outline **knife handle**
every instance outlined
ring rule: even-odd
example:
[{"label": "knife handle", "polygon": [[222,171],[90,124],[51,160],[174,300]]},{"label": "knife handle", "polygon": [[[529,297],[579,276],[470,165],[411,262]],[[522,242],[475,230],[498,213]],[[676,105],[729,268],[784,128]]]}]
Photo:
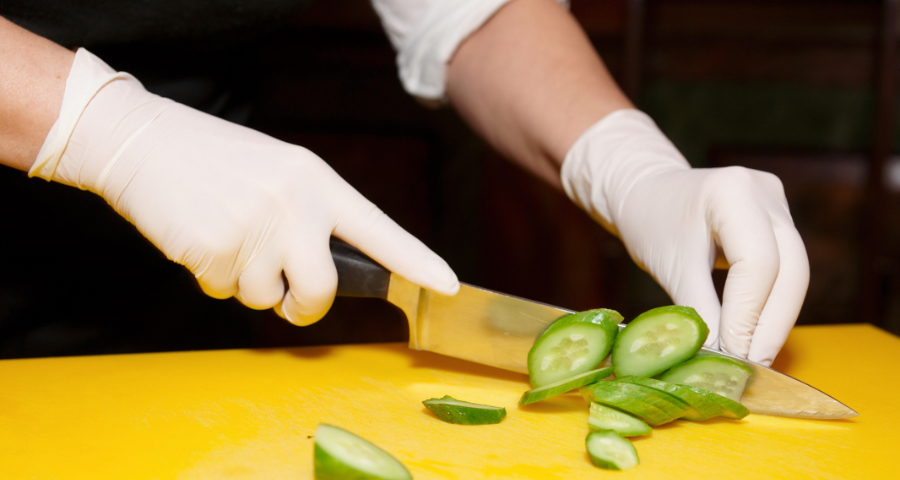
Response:
[{"label": "knife handle", "polygon": [[352,246],[332,236],[329,243],[333,259],[338,275],[337,296],[354,297],[374,297],[387,300],[391,272]]}]

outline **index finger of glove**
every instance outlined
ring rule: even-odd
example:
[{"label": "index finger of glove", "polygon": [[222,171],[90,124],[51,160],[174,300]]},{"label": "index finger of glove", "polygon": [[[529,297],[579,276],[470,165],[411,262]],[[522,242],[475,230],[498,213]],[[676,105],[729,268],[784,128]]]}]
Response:
[{"label": "index finger of glove", "polygon": [[730,267],[724,287],[719,336],[721,350],[746,358],[761,314],[778,275],[780,260],[778,245],[768,213],[760,207],[749,203],[737,202],[717,213],[722,220],[712,222]]},{"label": "index finger of glove", "polygon": [[455,274],[446,262],[423,243],[407,232],[379,209],[360,195],[356,205],[346,210],[334,230],[334,234],[362,251],[389,270],[422,287],[447,295],[454,295],[459,289],[459,283]]},{"label": "index finger of glove", "polygon": [[777,225],[775,230],[780,256],[780,266],[777,278],[759,319],[749,350],[749,359],[767,366],[771,364],[785,342],[798,316],[804,300],[810,277],[808,256],[801,237],[790,219],[774,218],[773,222]]}]

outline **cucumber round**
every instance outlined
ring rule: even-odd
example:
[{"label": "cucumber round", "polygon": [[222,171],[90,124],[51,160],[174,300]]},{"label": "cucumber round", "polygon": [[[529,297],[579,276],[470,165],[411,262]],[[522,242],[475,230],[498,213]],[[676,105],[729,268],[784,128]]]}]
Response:
[{"label": "cucumber round", "polygon": [[615,409],[598,403],[592,402],[590,407],[589,424],[589,428],[593,431],[612,430],[624,437],[635,436],[649,435],[652,431],[649,425],[643,421],[635,417]]},{"label": "cucumber round", "polygon": [[439,399],[434,398],[423,401],[423,404],[441,420],[449,423],[465,425],[473,425],[496,424],[503,420],[506,415],[506,409],[502,407],[497,407],[471,403],[455,399],[450,396],[445,396]]},{"label": "cucumber round", "polygon": [[402,464],[385,451],[364,439],[352,433],[338,427],[326,424],[319,424],[314,435],[314,474],[316,480],[412,480],[411,474]]},{"label": "cucumber round", "polygon": [[616,311],[605,309],[596,309],[565,316],[552,323],[537,339],[529,352],[527,362],[531,384],[536,388],[551,384],[597,368],[608,355],[619,330],[618,325],[622,320],[622,316]]},{"label": "cucumber round", "polygon": [[621,382],[617,379],[611,383],[627,384],[628,388],[635,389],[645,394],[653,395],[676,406],[668,412],[679,417],[676,418],[683,418],[686,416],[697,416],[698,412],[689,404],[680,398],[665,391],[649,387],[640,383],[634,382]]},{"label": "cucumber round", "polygon": [[599,381],[612,375],[613,370],[611,366],[587,372],[525,392],[519,400],[518,405],[522,406],[537,402],[557,395],[565,393],[591,383]]},{"label": "cucumber round", "polygon": [[739,420],[750,414],[749,410],[741,404],[728,398],[706,390],[697,387],[684,385],[687,388],[697,393],[702,395],[721,406],[724,410],[717,416],[730,419]]},{"label": "cucumber round", "polygon": [[695,421],[701,421],[718,416],[724,409],[723,407],[704,396],[693,391],[684,386],[650,378],[644,377],[632,377],[626,377],[618,378],[617,381],[621,382],[638,384],[668,393],[680,399],[686,403],[691,407],[681,418],[686,420]]},{"label": "cucumber round", "polygon": [[639,458],[633,444],[628,440],[620,436],[614,431],[607,430],[607,431],[590,432],[586,438],[586,447],[591,461],[595,466],[606,469],[617,470],[625,470],[639,465]]},{"label": "cucumber round", "polygon": [[680,417],[684,410],[678,406],[666,400],[638,388],[634,385],[622,384],[616,384],[612,382],[599,382],[581,387],[580,391],[587,402],[595,402],[621,410],[638,417],[652,426],[658,426],[672,421]]},{"label": "cucumber round", "polygon": [[651,377],[663,372],[671,367],[692,357],[701,347],[710,333],[706,324],[693,308],[681,306],[667,306],[653,309],[642,314],[633,320],[619,333],[612,351],[612,362],[617,377],[628,376]]},{"label": "cucumber round", "polygon": [[737,361],[726,357],[708,356],[694,358],[675,366],[660,376],[660,380],[672,383],[694,386],[726,397],[736,402],[740,402],[747,381],[753,373],[752,369]]}]

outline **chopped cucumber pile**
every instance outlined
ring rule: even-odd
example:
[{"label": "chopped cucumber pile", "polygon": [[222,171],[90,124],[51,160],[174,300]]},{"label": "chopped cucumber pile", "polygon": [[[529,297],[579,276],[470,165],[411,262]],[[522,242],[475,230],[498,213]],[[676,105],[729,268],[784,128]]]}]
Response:
[{"label": "chopped cucumber pile", "polygon": [[445,396],[439,399],[434,398],[423,401],[423,404],[442,421],[455,424],[471,425],[497,424],[505,418],[506,414],[506,408],[471,403],[455,399],[449,396]]},{"label": "chopped cucumber pile", "polygon": [[326,424],[319,424],[314,435],[314,474],[316,480],[344,480],[348,479],[367,480],[412,480],[411,474],[402,464],[385,451],[364,439],[339,427]]},{"label": "chopped cucumber pile", "polygon": [[622,320],[622,316],[615,311],[604,309],[597,309],[565,316],[555,321],[539,336],[529,352],[527,362],[531,384],[536,388],[542,387],[595,369],[607,358],[619,331],[618,325]]},{"label": "chopped cucumber pile", "polygon": [[[531,382],[536,388],[525,393],[520,401],[520,406],[542,400],[577,387],[590,406],[588,425],[591,432],[585,441],[590,461],[599,468],[621,470],[638,466],[639,460],[635,448],[626,437],[648,435],[652,427],[678,420],[702,421],[715,417],[738,420],[750,413],[739,401],[752,370],[743,364],[730,358],[698,353],[709,333],[708,327],[692,307],[668,306],[651,310],[637,317],[620,331],[606,334],[613,346],[610,350],[596,327],[583,325],[603,311],[603,319],[622,319],[606,310],[594,310],[565,317],[552,324],[536,341],[529,354],[528,364]],[[611,351],[610,364],[616,378],[610,380],[606,369],[585,373],[575,372],[585,365],[600,365]]]}]

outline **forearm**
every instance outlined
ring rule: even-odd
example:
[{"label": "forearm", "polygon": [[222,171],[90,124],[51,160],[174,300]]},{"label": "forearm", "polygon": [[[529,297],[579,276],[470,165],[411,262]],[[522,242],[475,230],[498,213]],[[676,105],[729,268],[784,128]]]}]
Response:
[{"label": "forearm", "polygon": [[633,107],[615,83],[575,19],[554,0],[514,0],[502,8],[485,24],[462,43],[447,68],[447,94],[452,104],[474,129],[490,142],[494,148],[550,183],[559,187],[559,167],[572,144],[589,127],[614,110]]},{"label": "forearm", "polygon": [[58,116],[65,88],[66,79],[74,58],[73,53],[0,17],[0,164],[26,171],[31,167],[48,133]]}]

